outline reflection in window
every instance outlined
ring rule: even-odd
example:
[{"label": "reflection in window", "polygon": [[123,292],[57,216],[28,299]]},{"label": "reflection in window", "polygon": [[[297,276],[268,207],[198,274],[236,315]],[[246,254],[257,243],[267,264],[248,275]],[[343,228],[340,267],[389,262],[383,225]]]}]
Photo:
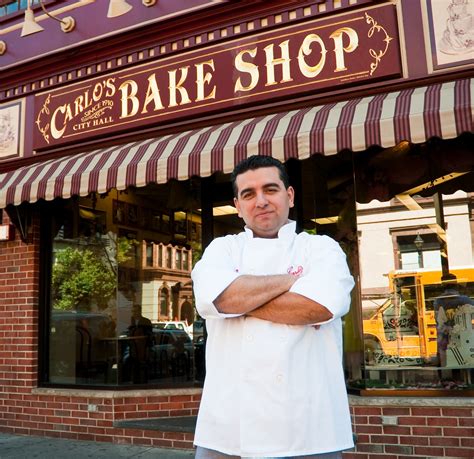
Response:
[{"label": "reflection in window", "polygon": [[[152,228],[150,221],[154,213],[162,214],[167,210],[151,199],[153,189],[148,196],[144,188],[137,195],[131,190],[121,194],[115,190],[106,195],[93,195],[75,200],[56,201],[50,205],[54,215],[52,225],[53,240],[52,248],[49,317],[47,336],[49,353],[47,362],[48,376],[44,383],[67,385],[115,386],[148,385],[167,387],[194,386],[194,374],[204,372],[195,368],[192,326],[195,316],[189,268],[175,270],[171,262],[175,247],[168,229]],[[184,327],[169,330],[161,323],[181,316],[180,305],[186,305]],[[124,217],[119,222],[114,216],[113,211],[120,204]],[[162,265],[165,252],[167,267]]]},{"label": "reflection in window", "polygon": [[470,223],[470,209],[474,200],[473,158],[467,146],[472,144],[472,136],[467,135],[451,141],[435,141],[419,146],[403,143],[391,149],[378,149],[354,154],[356,177],[357,224],[359,235],[359,258],[361,270],[362,313],[363,319],[365,374],[363,379],[350,381],[354,387],[401,389],[459,389],[472,388],[474,357],[471,350],[474,343],[474,280],[473,227]]}]

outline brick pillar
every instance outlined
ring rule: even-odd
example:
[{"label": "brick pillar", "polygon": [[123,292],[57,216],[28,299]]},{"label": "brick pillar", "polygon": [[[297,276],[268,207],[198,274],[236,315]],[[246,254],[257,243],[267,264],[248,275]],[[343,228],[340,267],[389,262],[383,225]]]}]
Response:
[{"label": "brick pillar", "polygon": [[[29,393],[33,387],[37,387],[38,357],[38,311],[39,287],[39,220],[36,214],[32,219],[32,224],[29,230],[29,242],[25,243],[20,240],[19,231],[15,231],[15,240],[8,242],[0,242],[0,405],[10,405],[13,401],[12,394]],[[9,415],[9,410],[4,406],[0,411],[0,419]],[[10,223],[7,214],[3,211],[3,223]]]}]

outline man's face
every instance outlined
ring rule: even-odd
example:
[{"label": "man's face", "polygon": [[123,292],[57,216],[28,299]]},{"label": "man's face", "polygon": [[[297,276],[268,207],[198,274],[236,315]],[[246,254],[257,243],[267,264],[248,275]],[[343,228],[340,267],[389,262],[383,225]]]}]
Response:
[{"label": "man's face", "polygon": [[262,168],[251,170],[237,176],[236,181],[238,193],[234,201],[240,217],[244,220],[248,228],[252,230],[255,236],[263,238],[273,238],[277,237],[279,229],[288,222],[289,208],[294,207],[294,189],[290,186],[287,190],[279,175],[279,170],[275,167],[262,167]]}]

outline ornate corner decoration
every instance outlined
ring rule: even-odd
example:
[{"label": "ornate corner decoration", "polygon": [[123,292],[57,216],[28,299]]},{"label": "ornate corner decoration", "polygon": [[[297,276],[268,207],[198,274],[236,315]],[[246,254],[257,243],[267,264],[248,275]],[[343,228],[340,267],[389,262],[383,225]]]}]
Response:
[{"label": "ornate corner decoration", "polygon": [[51,94],[49,94],[43,105],[43,106],[38,114],[37,118],[35,122],[45,141],[49,144],[50,142],[50,138],[48,132],[50,129],[50,125],[48,122],[43,128],[41,125],[41,119],[43,114],[48,115],[50,115],[50,111],[48,107],[49,104],[51,100]]},{"label": "ornate corner decoration", "polygon": [[370,75],[372,76],[376,70],[381,60],[388,50],[390,43],[393,39],[393,37],[390,37],[384,27],[378,24],[377,21],[366,12],[365,16],[367,24],[371,25],[371,26],[368,32],[368,37],[371,38],[375,33],[379,33],[381,32],[385,34],[385,38],[381,41],[385,42],[385,49],[377,51],[371,48],[369,51],[370,56],[376,60],[370,64]]}]

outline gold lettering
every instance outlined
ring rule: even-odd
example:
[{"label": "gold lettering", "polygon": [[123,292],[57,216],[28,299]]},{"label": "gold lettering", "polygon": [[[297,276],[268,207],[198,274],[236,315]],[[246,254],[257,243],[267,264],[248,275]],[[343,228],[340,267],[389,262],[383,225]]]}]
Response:
[{"label": "gold lettering", "polygon": [[[347,70],[345,66],[344,57],[344,52],[349,53],[354,51],[358,46],[358,37],[357,33],[354,29],[347,27],[342,27],[331,34],[330,36],[334,41],[335,49],[334,49],[336,60],[336,67],[334,72],[337,72]],[[343,42],[343,34],[346,34],[349,38],[349,42],[348,46],[344,47]]]},{"label": "gold lettering", "polygon": [[281,51],[282,57],[278,58],[274,58],[274,44],[267,45],[264,49],[266,56],[267,77],[267,81],[266,86],[277,84],[275,78],[275,74],[274,70],[276,65],[282,65],[282,78],[280,83],[287,82],[292,80],[290,72],[290,62],[291,60],[289,56],[289,40],[284,40],[279,46]]},{"label": "gold lettering", "polygon": [[[121,113],[120,118],[125,118],[134,116],[138,113],[139,107],[139,101],[136,96],[138,91],[138,87],[137,83],[133,80],[126,80],[120,85],[119,89],[121,92]],[[131,109],[129,112],[129,100],[131,103]]]},{"label": "gold lettering", "polygon": [[[312,78],[318,75],[322,70],[325,64],[327,51],[324,44],[322,40],[318,35],[314,34],[309,34],[304,39],[299,50],[298,57],[298,62],[300,70],[303,75],[308,78]],[[318,43],[321,49],[320,53],[321,57],[319,61],[316,65],[312,66],[308,65],[305,59],[305,56],[309,56],[312,52],[311,43]]]},{"label": "gold lettering", "polygon": [[94,102],[96,102],[100,100],[102,96],[103,92],[103,83],[101,82],[99,83],[97,83],[94,87],[93,93],[92,94]]},{"label": "gold lettering", "polygon": [[[57,139],[61,138],[65,131],[67,126],[67,122],[73,118],[71,108],[69,104],[65,104],[58,107],[53,113],[51,117],[51,133],[53,138]],[[61,129],[58,130],[56,117],[59,113],[65,114]]]},{"label": "gold lettering", "polygon": [[115,94],[116,90],[115,83],[114,85],[115,79],[116,78],[108,78],[105,83],[106,89],[107,87],[106,93],[106,97],[111,97]]},{"label": "gold lettering", "polygon": [[215,99],[216,95],[216,86],[214,85],[211,91],[208,95],[205,95],[205,85],[210,83],[212,76],[211,72],[204,73],[204,66],[206,65],[210,67],[214,72],[215,68],[214,65],[214,61],[212,58],[211,60],[196,64],[195,65],[196,69],[196,73],[197,93],[196,101],[200,101],[210,99]]},{"label": "gold lettering", "polygon": [[234,89],[234,93],[241,91],[249,91],[255,88],[258,83],[259,79],[259,71],[258,66],[252,63],[248,62],[243,59],[244,54],[249,54],[253,59],[257,53],[257,48],[247,50],[243,50],[239,52],[235,59],[234,64],[236,69],[241,72],[248,73],[251,79],[249,84],[246,86],[243,85],[240,75],[235,84]]},{"label": "gold lettering", "polygon": [[[174,107],[174,106],[187,104],[191,102],[187,90],[182,86],[186,79],[188,72],[189,66],[185,66],[180,68],[181,72],[180,82],[176,83],[176,78],[177,70],[168,71],[169,77],[169,107]],[[181,98],[181,102],[182,103],[178,104],[177,99],[177,94],[179,91]]]},{"label": "gold lettering", "polygon": [[153,72],[148,78],[148,85],[144,103],[143,108],[141,113],[148,113],[147,106],[152,102],[154,102],[154,111],[156,111],[164,108],[161,100],[160,91],[158,87],[155,74]]},{"label": "gold lettering", "polygon": [[74,100],[74,112],[76,116],[84,110],[84,106],[83,103],[84,97],[81,95]]}]

